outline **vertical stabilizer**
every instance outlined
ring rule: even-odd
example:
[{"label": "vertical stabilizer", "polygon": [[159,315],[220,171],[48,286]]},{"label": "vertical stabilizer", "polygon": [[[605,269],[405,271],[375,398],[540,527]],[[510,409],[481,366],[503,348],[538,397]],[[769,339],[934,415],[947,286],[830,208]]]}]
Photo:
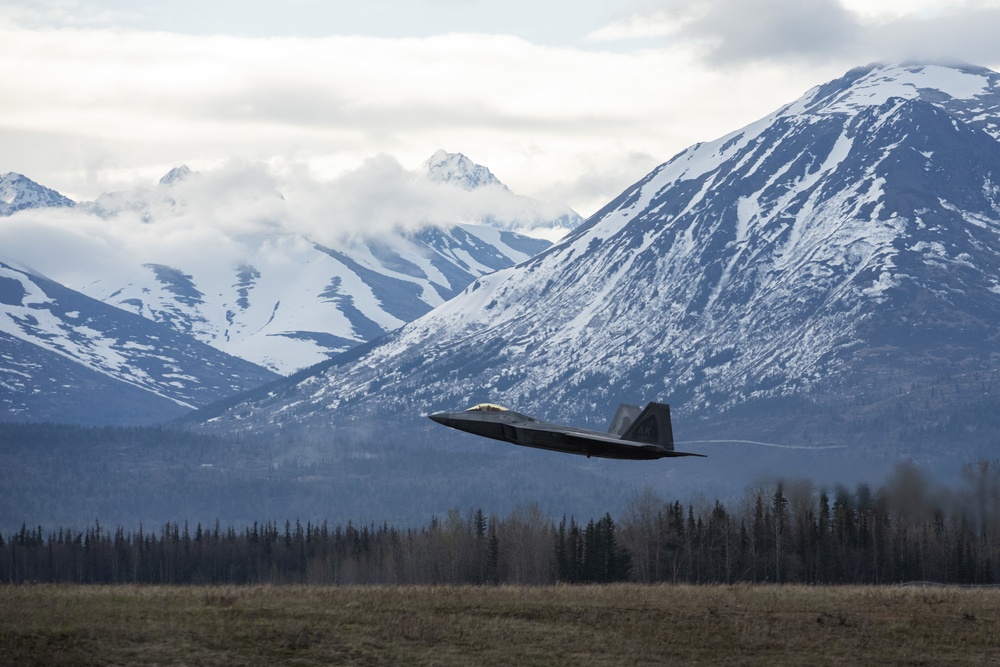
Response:
[{"label": "vertical stabilizer", "polygon": [[637,405],[624,404],[620,404],[609,426],[608,432],[615,435],[622,436],[634,422],[641,412],[641,408]]},{"label": "vertical stabilizer", "polygon": [[631,425],[622,435],[622,439],[647,444],[655,445],[665,450],[673,451],[674,447],[669,405],[651,402],[642,411]]}]

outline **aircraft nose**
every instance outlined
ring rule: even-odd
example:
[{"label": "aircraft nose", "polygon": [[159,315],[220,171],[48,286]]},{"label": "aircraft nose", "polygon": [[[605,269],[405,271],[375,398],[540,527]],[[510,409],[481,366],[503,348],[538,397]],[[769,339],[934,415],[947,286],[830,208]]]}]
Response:
[{"label": "aircraft nose", "polygon": [[436,422],[441,424],[448,425],[450,413],[437,413],[435,414],[428,415],[428,418]]}]

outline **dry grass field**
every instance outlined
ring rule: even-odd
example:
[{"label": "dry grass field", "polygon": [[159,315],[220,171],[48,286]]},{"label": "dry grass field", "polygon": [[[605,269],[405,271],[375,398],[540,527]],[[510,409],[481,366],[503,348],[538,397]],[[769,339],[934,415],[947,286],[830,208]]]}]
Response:
[{"label": "dry grass field", "polygon": [[1000,665],[1000,589],[757,586],[642,586],[638,585],[527,587],[179,587],[30,585],[0,587],[0,665],[473,665],[481,667],[492,665]]}]

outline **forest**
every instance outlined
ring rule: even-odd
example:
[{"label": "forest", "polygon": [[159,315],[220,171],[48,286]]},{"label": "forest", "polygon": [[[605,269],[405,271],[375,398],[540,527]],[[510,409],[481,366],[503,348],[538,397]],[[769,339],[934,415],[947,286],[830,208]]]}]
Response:
[{"label": "forest", "polygon": [[609,514],[583,522],[571,517],[547,518],[536,504],[516,508],[505,516],[488,516],[481,510],[453,510],[417,528],[396,528],[385,523],[356,526],[294,521],[254,523],[243,527],[169,523],[154,529],[109,529],[97,523],[84,529],[28,527],[0,538],[0,582],[39,582],[183,584],[524,584],[630,582],[717,583],[760,582],[820,584],[884,584],[915,581],[986,585],[1000,580],[1000,460],[984,460],[966,466],[957,488],[935,487],[911,464],[900,464],[881,487],[817,489],[804,480],[747,488],[738,502],[666,500],[647,490],[631,500],[617,520]]}]

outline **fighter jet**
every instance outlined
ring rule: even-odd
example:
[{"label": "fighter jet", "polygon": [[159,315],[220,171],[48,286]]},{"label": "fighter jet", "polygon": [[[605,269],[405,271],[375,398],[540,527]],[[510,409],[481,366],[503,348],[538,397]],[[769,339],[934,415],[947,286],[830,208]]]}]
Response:
[{"label": "fighter jet", "polygon": [[592,457],[638,460],[646,460],[670,457],[706,455],[674,451],[669,405],[651,402],[642,410],[637,406],[624,404],[620,405],[606,433],[545,422],[491,403],[479,404],[461,412],[432,414],[428,417],[438,423],[477,435],[525,446]]}]

